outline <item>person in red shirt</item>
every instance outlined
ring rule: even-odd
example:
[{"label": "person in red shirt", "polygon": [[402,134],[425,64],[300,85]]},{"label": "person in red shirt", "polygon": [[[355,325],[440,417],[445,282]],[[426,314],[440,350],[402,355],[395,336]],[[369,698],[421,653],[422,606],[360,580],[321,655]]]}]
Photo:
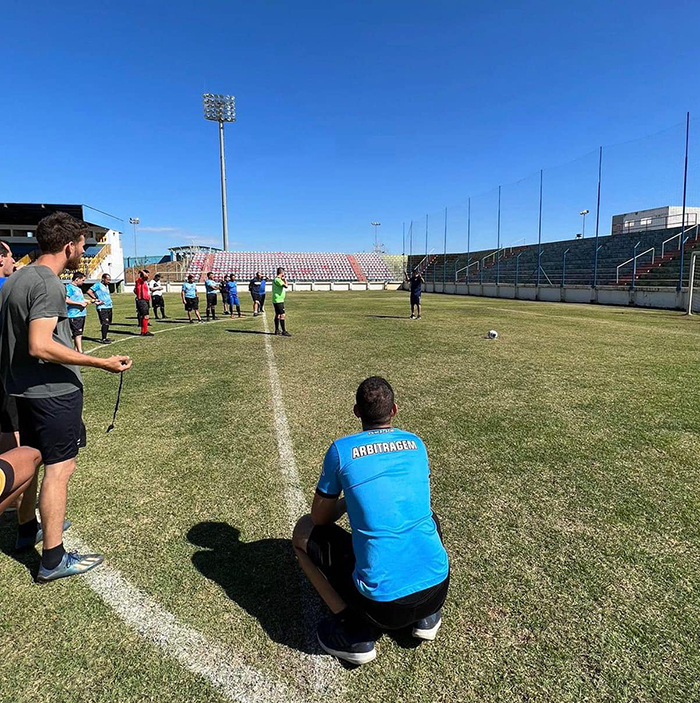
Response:
[{"label": "person in red shirt", "polygon": [[141,329],[141,336],[154,336],[148,331],[150,299],[150,293],[148,285],[148,277],[150,272],[146,269],[140,271],[135,283],[134,291],[136,299],[136,306],[138,318]]}]

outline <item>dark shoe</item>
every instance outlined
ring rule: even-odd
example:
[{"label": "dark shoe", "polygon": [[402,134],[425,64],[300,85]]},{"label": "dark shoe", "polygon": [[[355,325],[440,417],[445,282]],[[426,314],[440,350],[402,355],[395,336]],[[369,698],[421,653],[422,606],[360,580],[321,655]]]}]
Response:
[{"label": "dark shoe", "polygon": [[105,344],[111,344],[112,342],[112,340],[105,338],[107,339],[104,339],[100,340],[100,343]]},{"label": "dark shoe", "polygon": [[154,333],[148,332],[144,333],[143,333],[140,335],[146,337],[149,336],[154,336]]},{"label": "dark shoe", "polygon": [[415,623],[412,632],[413,637],[418,639],[431,641],[435,639],[437,632],[441,625],[441,610],[439,610],[432,615],[422,619]]},{"label": "dark shoe", "polygon": [[364,624],[352,622],[351,619],[359,617],[350,612],[344,610],[343,613],[334,616],[321,622],[317,630],[317,638],[324,651],[331,655],[355,665],[360,665],[371,662],[376,658],[375,639],[377,634]]},{"label": "dark shoe", "polygon": [[288,331],[284,331],[283,333],[282,331],[282,336],[290,337],[292,336]]}]

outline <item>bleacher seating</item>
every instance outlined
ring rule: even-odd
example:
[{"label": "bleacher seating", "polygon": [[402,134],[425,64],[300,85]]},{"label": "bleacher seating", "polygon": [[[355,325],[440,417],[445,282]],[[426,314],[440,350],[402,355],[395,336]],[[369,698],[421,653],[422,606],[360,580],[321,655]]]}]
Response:
[{"label": "bleacher seating", "polygon": [[367,280],[384,281],[393,280],[395,276],[392,273],[382,255],[374,252],[368,253],[359,253],[353,255],[358,263],[364,276]]}]

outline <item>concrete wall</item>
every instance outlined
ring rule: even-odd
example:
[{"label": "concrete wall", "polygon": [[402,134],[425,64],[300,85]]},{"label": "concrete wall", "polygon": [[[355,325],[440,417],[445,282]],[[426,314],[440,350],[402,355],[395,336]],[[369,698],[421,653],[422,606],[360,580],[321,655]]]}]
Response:
[{"label": "concrete wall", "polygon": [[[444,294],[469,295],[469,296],[553,302],[584,303],[594,303],[607,305],[647,307],[651,308],[684,310],[687,305],[687,290],[678,291],[674,288],[662,287],[638,287],[633,290],[611,286],[600,286],[596,289],[586,286],[575,285],[569,286],[546,286],[502,284],[471,284],[445,284]],[[437,282],[425,284],[425,291],[429,293],[443,293],[443,284]]]}]

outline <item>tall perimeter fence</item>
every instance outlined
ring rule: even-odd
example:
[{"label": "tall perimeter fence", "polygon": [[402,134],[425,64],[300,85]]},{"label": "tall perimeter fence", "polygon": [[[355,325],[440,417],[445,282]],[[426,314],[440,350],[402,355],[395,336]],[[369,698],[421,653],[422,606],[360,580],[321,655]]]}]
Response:
[{"label": "tall perimeter fence", "polygon": [[[467,292],[479,294],[471,285],[521,287],[614,287],[630,290],[639,287],[670,288],[680,291],[687,286],[690,254],[700,247],[700,198],[695,191],[699,167],[690,143],[690,115],[684,121],[654,134],[618,144],[599,147],[564,165],[542,169],[512,183],[503,184],[428,214],[420,214],[405,223],[402,235],[406,270],[420,269],[433,291],[456,292],[453,287],[467,285]],[[624,224],[612,217],[627,214]],[[658,213],[633,214],[656,208]]]}]

